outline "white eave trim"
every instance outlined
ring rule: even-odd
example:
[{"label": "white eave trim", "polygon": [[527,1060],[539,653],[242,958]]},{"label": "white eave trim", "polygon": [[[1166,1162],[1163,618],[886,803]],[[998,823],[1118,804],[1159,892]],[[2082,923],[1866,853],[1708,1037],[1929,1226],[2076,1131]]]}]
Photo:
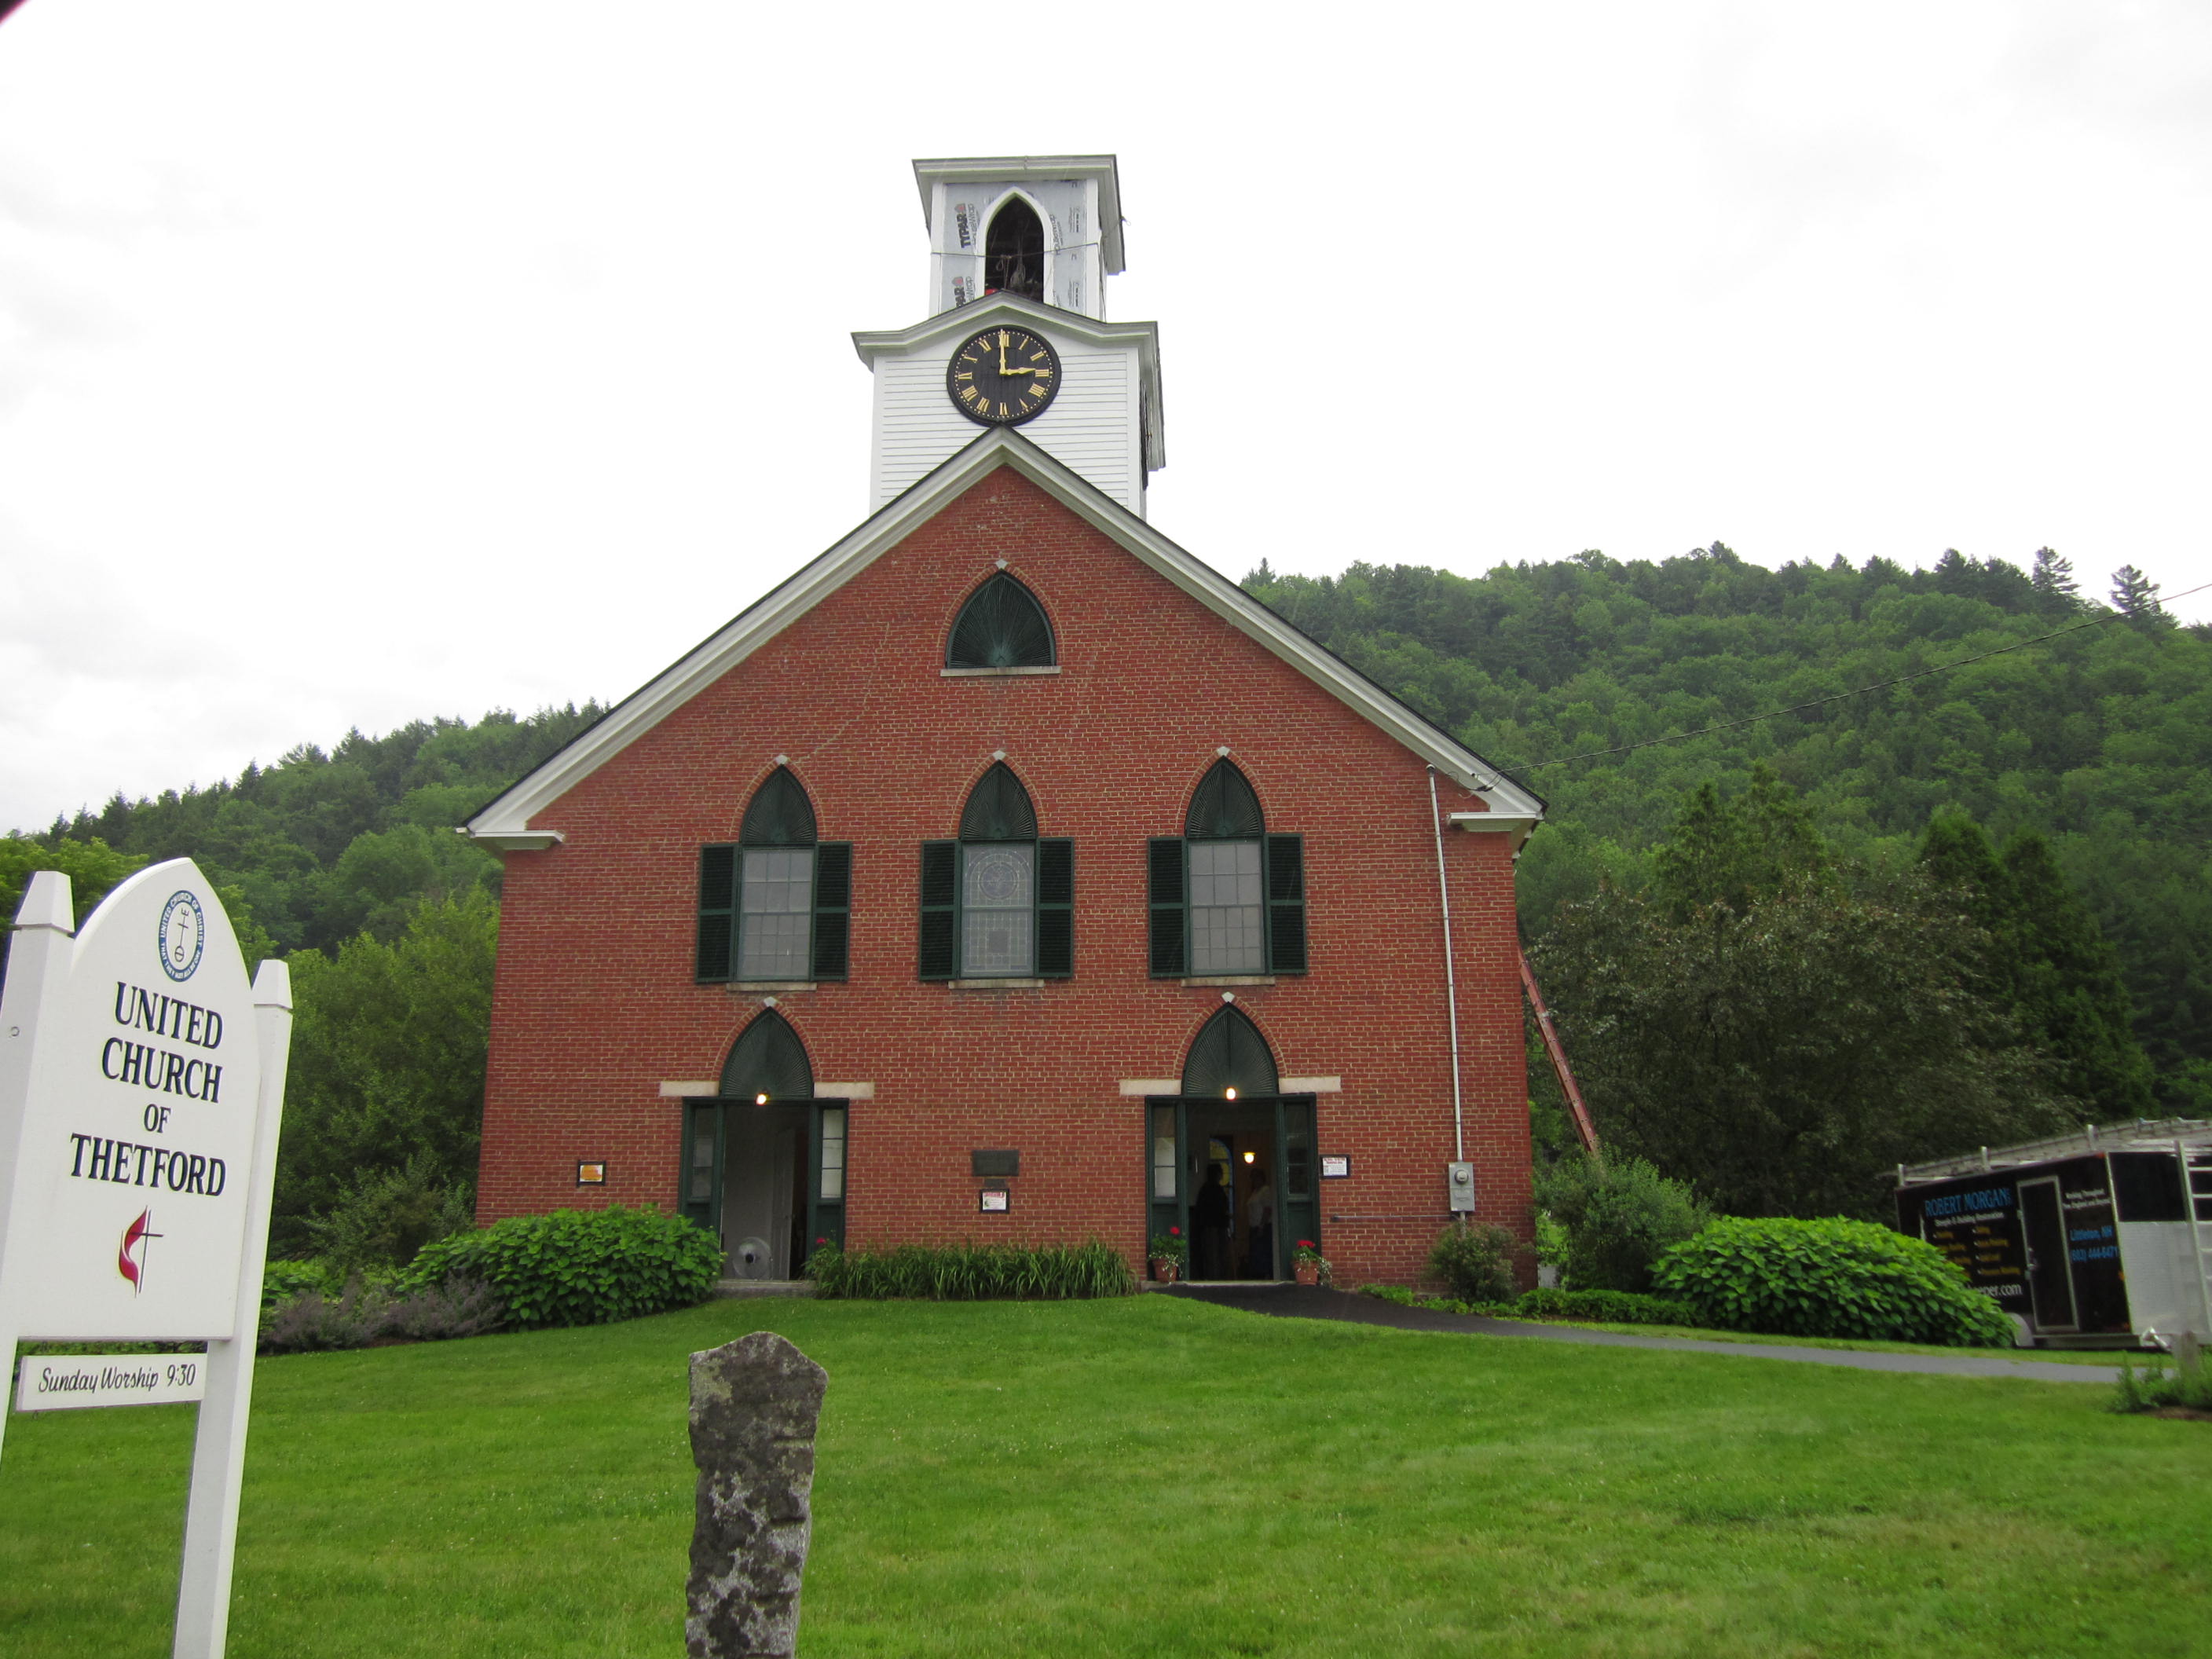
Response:
[{"label": "white eave trim", "polygon": [[1542,804],[1219,574],[1012,428],[987,430],[655,678],[614,706],[602,719],[488,805],[463,831],[487,845],[529,836],[531,847],[558,844],[558,832],[531,830],[529,819],[735,666],[945,508],[988,472],[1010,466],[1147,566],[1337,697],[1357,714],[1463,787],[1483,790],[1496,805],[1492,812],[1452,815],[1490,821],[1462,826],[1493,829],[1516,819],[1528,829],[1542,817]]},{"label": "white eave trim", "polygon": [[552,830],[532,830],[526,829],[504,832],[483,833],[465,825],[458,832],[483,846],[500,852],[531,852],[548,850],[563,843],[565,837],[562,832]]},{"label": "white eave trim", "polygon": [[1541,811],[1516,811],[1494,810],[1486,811],[1462,811],[1448,814],[1448,820],[1454,828],[1468,832],[1508,833],[1512,836],[1514,847],[1517,851],[1543,817]]}]

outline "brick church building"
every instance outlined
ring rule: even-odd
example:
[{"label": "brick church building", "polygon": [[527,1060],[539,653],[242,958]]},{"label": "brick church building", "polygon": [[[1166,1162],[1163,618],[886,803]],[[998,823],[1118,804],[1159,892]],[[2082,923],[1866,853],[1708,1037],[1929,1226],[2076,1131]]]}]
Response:
[{"label": "brick church building", "polygon": [[[720,1235],[736,1273],[794,1277],[812,1243],[1108,1242],[1140,1267],[1148,1234],[1197,1224],[1194,1277],[1286,1277],[1295,1242],[1317,1240],[1344,1283],[1411,1280],[1455,1212],[1529,1236],[1532,1212],[1513,863],[1541,803],[1146,523],[1146,480],[1165,459],[1156,325],[1105,320],[1104,279],[1123,269],[1118,178],[1110,155],[916,162],[932,254],[933,314],[910,328],[853,337],[874,379],[869,517],[478,813],[465,831],[507,864],[479,1182],[481,1219],[614,1200],[678,1207]],[[1277,1218],[1271,1235],[1249,1224],[1263,1183]]]}]

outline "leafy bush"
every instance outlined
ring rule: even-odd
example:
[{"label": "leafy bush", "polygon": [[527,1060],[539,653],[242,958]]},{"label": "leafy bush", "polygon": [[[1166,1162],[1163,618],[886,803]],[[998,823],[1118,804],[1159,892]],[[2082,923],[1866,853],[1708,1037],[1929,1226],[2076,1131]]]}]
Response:
[{"label": "leafy bush", "polygon": [[426,1244],[400,1282],[401,1291],[411,1293],[461,1279],[478,1281],[504,1300],[510,1324],[520,1328],[604,1323],[694,1304],[708,1297],[721,1270],[723,1251],[711,1234],[680,1216],[615,1204],[602,1209],[514,1218]]},{"label": "leafy bush", "polygon": [[2122,1354],[2121,1374],[2110,1409],[2120,1413],[2134,1413],[2179,1407],[2212,1414],[2212,1376],[2195,1352],[2181,1355],[2177,1369],[2168,1371],[2163,1358],[2153,1358],[2139,1376],[2129,1355]]},{"label": "leafy bush", "polygon": [[1516,1294],[1512,1262],[1519,1246],[1510,1234],[1498,1226],[1472,1224],[1449,1226],[1437,1238],[1427,1263],[1458,1297],[1471,1302],[1502,1302]]},{"label": "leafy bush", "polygon": [[1700,1324],[1768,1334],[1886,1340],[1967,1346],[2010,1346],[2014,1328],[1993,1303],[1970,1288],[1962,1273],[1932,1246],[1869,1222],[1723,1218],[1663,1255],[1652,1272],[1655,1284],[1694,1306]]},{"label": "leafy bush", "polygon": [[258,1347],[264,1352],[282,1353],[357,1349],[368,1346],[380,1332],[381,1322],[392,1301],[387,1290],[354,1276],[336,1298],[326,1297],[319,1287],[304,1291],[264,1309],[260,1323]]},{"label": "leafy bush", "polygon": [[1557,1162],[1539,1178],[1538,1202],[1566,1231],[1565,1249],[1559,1261],[1566,1288],[1644,1293],[1650,1291],[1652,1264],[1670,1247],[1694,1236],[1712,1219],[1687,1184],[1668,1178],[1642,1158],[1618,1157],[1603,1163],[1584,1152]]},{"label": "leafy bush", "polygon": [[364,1172],[343,1188],[326,1211],[301,1223],[320,1257],[343,1273],[374,1267],[400,1267],[410,1263],[425,1244],[469,1229],[473,1225],[472,1197],[465,1183],[442,1180],[438,1164],[426,1152],[417,1152],[398,1169]]},{"label": "leafy bush", "polygon": [[1620,1291],[1540,1289],[1525,1293],[1514,1304],[1514,1316],[1523,1318],[1549,1318],[1590,1322],[1698,1327],[1704,1323],[1694,1307],[1684,1301]]},{"label": "leafy bush", "polygon": [[334,1280],[327,1263],[314,1260],[293,1261],[270,1260],[265,1263],[261,1301],[264,1313],[306,1294],[331,1295],[343,1289],[345,1275],[340,1273]]},{"label": "leafy bush", "polygon": [[1535,1289],[1510,1300],[1475,1301],[1427,1296],[1403,1287],[1371,1284],[1360,1287],[1363,1293],[1400,1306],[1446,1313],[1499,1318],[1569,1320],[1602,1323],[1698,1326],[1701,1322],[1689,1304],[1660,1297],[1613,1291],[1565,1291],[1554,1289]]},{"label": "leafy bush", "polygon": [[824,1298],[967,1300],[1014,1298],[1066,1299],[1134,1294],[1136,1279],[1121,1253],[1097,1241],[1078,1245],[1015,1246],[1004,1244],[932,1246],[906,1245],[879,1252],[866,1249],[844,1251],[831,1244],[817,1247],[805,1269]]}]

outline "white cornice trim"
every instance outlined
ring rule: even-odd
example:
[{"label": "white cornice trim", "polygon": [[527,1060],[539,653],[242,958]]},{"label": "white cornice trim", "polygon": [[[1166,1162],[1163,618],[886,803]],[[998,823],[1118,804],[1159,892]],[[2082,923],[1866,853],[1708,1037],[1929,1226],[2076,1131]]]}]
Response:
[{"label": "white cornice trim", "polygon": [[1449,813],[1448,819],[1453,827],[1464,831],[1511,834],[1516,852],[1543,818],[1541,811],[1503,811],[1493,809],[1487,811],[1467,811]]},{"label": "white cornice trim", "polygon": [[1485,789],[1498,808],[1492,813],[1452,815],[1502,820],[1516,813],[1531,826],[1542,816],[1541,802],[1499,775],[1477,755],[1434,726],[1012,428],[993,428],[978,437],[655,678],[615,705],[603,718],[484,808],[464,830],[475,840],[543,835],[557,842],[558,832],[531,830],[529,819],[769,641],[999,466],[1014,470],[1159,574],[1334,696],[1350,708],[1463,787]]},{"label": "white cornice trim", "polygon": [[1134,347],[1139,359],[1140,393],[1144,403],[1144,465],[1148,474],[1165,467],[1164,406],[1157,323],[1147,321],[1111,323],[1003,291],[937,314],[902,330],[854,331],[851,337],[857,354],[873,373],[878,357],[907,356],[961,337],[1000,318],[1010,318],[1053,334],[1070,337],[1088,345],[1109,349]]},{"label": "white cornice trim", "polygon": [[563,843],[565,837],[562,832],[551,830],[525,830],[489,834],[477,833],[471,829],[464,829],[461,833],[496,852],[532,852],[547,850]]}]

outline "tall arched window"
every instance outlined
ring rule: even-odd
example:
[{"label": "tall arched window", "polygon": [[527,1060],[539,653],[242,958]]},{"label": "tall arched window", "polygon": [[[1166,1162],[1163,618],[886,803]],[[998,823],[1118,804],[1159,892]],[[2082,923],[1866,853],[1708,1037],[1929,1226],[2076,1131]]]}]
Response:
[{"label": "tall arched window", "polygon": [[978,586],[962,608],[948,638],[945,666],[957,670],[996,670],[1048,667],[1057,664],[1054,632],[1040,603],[1026,586],[1001,570]]},{"label": "tall arched window", "polygon": [[1011,292],[1040,302],[1043,301],[1044,245],[1042,226],[1033,209],[1018,194],[1007,197],[992,217],[986,237],[984,280],[987,291]]},{"label": "tall arched window", "polygon": [[1259,799],[1241,770],[1224,757],[1209,769],[1192,794],[1182,836],[1154,838],[1149,847],[1150,968],[1155,976],[1231,977],[1304,973],[1307,964],[1302,836],[1267,834]]},{"label": "tall arched window", "polygon": [[778,766],[758,787],[743,817],[738,842],[702,848],[696,976],[702,981],[793,981],[845,978],[848,973],[852,848],[850,843],[819,842],[814,811],[803,787],[786,767]]},{"label": "tall arched window", "polygon": [[1036,815],[1028,793],[1010,768],[1000,761],[983,775],[971,792],[962,816],[958,841],[925,842],[921,850],[919,974],[925,980],[1066,977],[1073,974],[1073,842],[1039,836]]}]

